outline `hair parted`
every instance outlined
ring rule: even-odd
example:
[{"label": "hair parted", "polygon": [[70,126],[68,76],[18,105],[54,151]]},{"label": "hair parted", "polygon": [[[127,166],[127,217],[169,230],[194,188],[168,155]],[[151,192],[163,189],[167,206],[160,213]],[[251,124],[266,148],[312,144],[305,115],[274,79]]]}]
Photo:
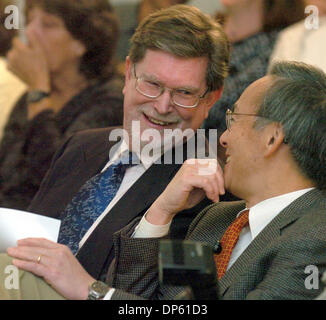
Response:
[{"label": "hair parted", "polygon": [[[299,62],[277,62],[270,69],[269,74],[273,79],[273,83],[271,87],[267,92],[257,113],[260,117],[265,117],[271,121],[280,123],[284,131],[286,141],[295,160],[303,175],[313,181],[319,189],[326,190],[326,75],[322,70],[307,64]],[[260,127],[267,123],[264,118],[257,118],[255,126]]]},{"label": "hair parted", "polygon": [[207,15],[203,14],[199,9],[186,5],[175,5],[168,8],[157,11],[147,17],[141,22],[131,40],[131,46],[129,54],[132,63],[136,63],[140,61],[144,58],[147,49],[157,50],[161,50],[183,58],[208,57],[208,63],[206,79],[207,85],[209,91],[215,91],[223,86],[223,82],[228,72],[229,56],[230,46],[226,36],[220,24],[215,21]]},{"label": "hair parted", "polygon": [[80,70],[88,79],[94,79],[103,77],[107,77],[112,73],[113,69],[112,60],[114,56],[119,36],[119,28],[118,21],[108,0],[28,0],[26,3],[26,13],[34,7],[39,7],[43,10],[49,13],[57,16],[63,20],[66,27],[70,34],[76,39],[82,42],[86,46],[86,51],[81,61]]}]

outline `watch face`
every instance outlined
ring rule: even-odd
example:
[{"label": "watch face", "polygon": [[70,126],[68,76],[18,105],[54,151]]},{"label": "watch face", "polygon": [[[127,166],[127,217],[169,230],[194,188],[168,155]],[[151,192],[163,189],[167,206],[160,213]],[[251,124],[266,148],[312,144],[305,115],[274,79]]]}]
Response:
[{"label": "watch face", "polygon": [[106,294],[108,292],[109,288],[106,284],[100,281],[96,281],[90,286],[90,290],[89,299],[98,299],[103,298]]},{"label": "watch face", "polygon": [[107,290],[107,286],[104,283],[100,282],[96,281],[98,282],[94,282],[92,286],[92,289],[98,292],[106,291]]}]

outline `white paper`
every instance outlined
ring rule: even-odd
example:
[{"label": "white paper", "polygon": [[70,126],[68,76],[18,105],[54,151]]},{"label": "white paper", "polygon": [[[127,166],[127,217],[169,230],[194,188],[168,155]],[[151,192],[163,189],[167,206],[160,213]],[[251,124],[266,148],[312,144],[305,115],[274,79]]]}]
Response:
[{"label": "white paper", "polygon": [[45,238],[57,242],[61,221],[57,219],[47,217],[23,211],[16,210],[4,208],[0,208],[0,252],[6,252],[7,248],[17,245],[17,240],[28,238]]}]

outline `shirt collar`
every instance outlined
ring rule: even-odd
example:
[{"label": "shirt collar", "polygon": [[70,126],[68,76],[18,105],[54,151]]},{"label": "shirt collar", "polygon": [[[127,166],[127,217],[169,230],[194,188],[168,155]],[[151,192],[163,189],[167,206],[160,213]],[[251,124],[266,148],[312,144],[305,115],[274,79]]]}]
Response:
[{"label": "shirt collar", "polygon": [[[125,140],[123,138],[117,149],[114,153],[110,160],[107,164],[103,170],[104,170],[114,162],[120,158],[121,158],[124,153],[129,152],[129,148]],[[146,170],[157,160],[161,157],[161,153],[154,154],[152,157],[150,157],[143,153],[144,154],[139,154],[139,152],[135,152],[135,153],[140,161],[139,165],[142,165],[145,169]]]},{"label": "shirt collar", "polygon": [[[172,149],[176,150],[176,153],[181,152],[183,155],[183,151],[184,139],[176,139],[173,144],[167,143],[164,144],[164,153],[162,148],[152,148],[149,150],[151,154],[149,154],[143,149],[141,153],[139,150],[134,151],[134,152],[140,161],[140,164],[147,170],[149,167],[163,156],[163,154],[167,154],[172,152]],[[123,153],[129,151],[129,148],[125,138],[123,137],[120,144],[117,149],[114,153],[106,167],[116,160],[121,157]],[[186,137],[187,141],[194,139],[196,133],[192,130],[187,130]],[[173,139],[173,136],[170,138]]]},{"label": "shirt collar", "polygon": [[[249,226],[251,233],[252,239],[254,239],[274,218],[284,209],[294,201],[301,196],[314,188],[308,188],[285,194],[265,200],[261,202],[250,208],[249,215]],[[243,211],[243,209],[239,214]]]}]

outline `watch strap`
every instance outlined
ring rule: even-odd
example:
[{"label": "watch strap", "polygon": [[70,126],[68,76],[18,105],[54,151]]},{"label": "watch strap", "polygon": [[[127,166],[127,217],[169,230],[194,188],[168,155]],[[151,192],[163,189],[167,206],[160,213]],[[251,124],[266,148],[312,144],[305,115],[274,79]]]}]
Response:
[{"label": "watch strap", "polygon": [[44,99],[45,98],[50,96],[50,93],[40,90],[32,90],[27,93],[27,103],[36,103]]}]

